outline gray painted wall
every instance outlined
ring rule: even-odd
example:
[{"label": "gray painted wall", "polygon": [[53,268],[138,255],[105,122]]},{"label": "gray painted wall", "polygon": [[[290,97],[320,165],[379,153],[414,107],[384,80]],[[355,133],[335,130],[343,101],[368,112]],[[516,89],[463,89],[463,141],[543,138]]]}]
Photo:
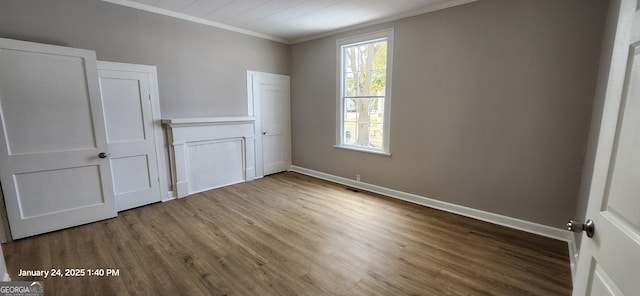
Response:
[{"label": "gray painted wall", "polygon": [[[482,0],[474,3],[295,45],[291,51],[292,99],[292,140],[294,165],[353,179],[359,173],[365,182],[546,225],[561,227],[575,214],[595,90],[608,1],[594,0],[533,1],[529,0]],[[336,39],[393,26],[395,30],[395,43],[391,116],[391,157],[381,156],[334,148],[336,133]]]},{"label": "gray painted wall", "polygon": [[236,33],[104,2],[97,0],[1,0],[0,5],[0,37],[32,41],[95,50],[99,60],[154,65],[158,67],[158,75],[162,117],[196,117],[246,115],[246,69],[288,75],[290,57],[288,45]]}]

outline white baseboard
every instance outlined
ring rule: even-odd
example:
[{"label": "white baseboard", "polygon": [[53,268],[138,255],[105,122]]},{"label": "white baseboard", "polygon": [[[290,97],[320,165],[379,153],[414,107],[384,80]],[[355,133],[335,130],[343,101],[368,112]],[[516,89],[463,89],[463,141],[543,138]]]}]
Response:
[{"label": "white baseboard", "polygon": [[251,181],[255,179],[256,177],[255,173],[256,175],[255,168],[253,167],[247,167],[244,173],[245,179],[245,181]]},{"label": "white baseboard", "polygon": [[575,274],[577,250],[573,233],[565,230],[502,215],[442,201],[375,185],[357,181],[297,166],[292,166],[291,171],[311,176],[317,178],[376,193],[402,200],[460,215],[499,225],[567,242],[569,250],[571,264],[572,276]]},{"label": "white baseboard", "polygon": [[168,191],[167,196],[166,198],[162,199],[162,202],[165,202],[177,199],[177,196],[175,192],[173,191]]},{"label": "white baseboard", "polygon": [[576,242],[575,237],[572,232],[569,236],[567,243],[568,243],[569,252],[570,260],[570,264],[572,276],[572,280],[575,285],[575,279],[577,269],[577,265],[579,256],[579,251]]},{"label": "white baseboard", "polygon": [[181,198],[187,195],[188,189],[188,182],[185,180],[181,181],[176,182],[175,187],[175,194],[177,198]]}]

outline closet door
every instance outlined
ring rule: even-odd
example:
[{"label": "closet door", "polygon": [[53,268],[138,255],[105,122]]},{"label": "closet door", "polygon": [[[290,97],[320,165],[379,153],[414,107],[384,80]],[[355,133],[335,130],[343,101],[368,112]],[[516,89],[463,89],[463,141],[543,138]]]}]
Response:
[{"label": "closet door", "polygon": [[144,72],[153,67],[149,66],[103,62],[98,62],[98,73],[107,127],[107,140],[109,148],[117,212],[161,201],[160,182],[154,128],[151,84],[150,80],[152,73]]},{"label": "closet door", "polygon": [[256,137],[256,147],[257,151],[256,156],[256,176],[260,177],[288,170],[291,168],[291,140],[290,105],[290,77],[288,76],[267,73],[248,71],[248,87],[247,91],[253,103],[254,114],[256,115],[256,131],[261,132]]},{"label": "closet door", "polygon": [[5,39],[0,39],[0,139],[0,177],[13,238],[16,239],[114,217],[116,212],[103,113],[98,83],[95,52],[86,50]]}]

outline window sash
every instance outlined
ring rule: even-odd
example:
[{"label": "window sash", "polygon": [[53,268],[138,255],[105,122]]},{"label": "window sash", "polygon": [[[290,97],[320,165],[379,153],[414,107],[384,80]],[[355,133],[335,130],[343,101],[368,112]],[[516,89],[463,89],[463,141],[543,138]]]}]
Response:
[{"label": "window sash", "polygon": [[[384,73],[385,75],[384,96],[386,96],[386,84],[387,64],[389,56],[388,53],[385,57],[385,65],[383,69],[374,69],[374,61],[375,57],[374,52],[374,44],[383,43],[388,47],[389,42],[387,37],[380,38],[359,42],[346,44],[341,46],[341,56],[340,71],[341,76],[340,80],[341,84],[341,97],[355,97],[370,96],[374,95],[373,90],[373,81],[374,73]],[[360,74],[366,73],[366,79],[372,80],[368,84],[369,88],[365,94],[360,94]],[[347,63],[348,48],[350,49],[355,47],[355,61],[350,61],[351,63],[355,63],[355,69],[350,69]],[[366,46],[368,51],[366,65],[366,69],[362,70],[361,56],[360,49],[364,46]],[[354,87],[355,95],[348,95],[349,86],[347,84],[347,76],[351,75],[354,82]]]}]

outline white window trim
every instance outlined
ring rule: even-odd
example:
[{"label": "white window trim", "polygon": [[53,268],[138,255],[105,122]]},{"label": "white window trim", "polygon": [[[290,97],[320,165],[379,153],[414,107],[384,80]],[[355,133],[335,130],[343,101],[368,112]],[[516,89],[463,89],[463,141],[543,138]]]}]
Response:
[{"label": "white window trim", "polygon": [[[393,42],[394,29],[391,28],[383,30],[369,33],[351,37],[336,40],[337,64],[337,103],[336,110],[337,114],[336,142],[335,148],[346,149],[356,151],[376,154],[378,155],[391,156],[390,145],[390,125],[391,103],[392,90]],[[387,66],[384,109],[383,136],[383,145],[382,149],[370,149],[366,147],[355,145],[350,145],[344,144],[343,139],[344,129],[343,122],[344,118],[342,94],[343,94],[343,65],[342,46],[349,45],[383,38],[387,38]]]}]

